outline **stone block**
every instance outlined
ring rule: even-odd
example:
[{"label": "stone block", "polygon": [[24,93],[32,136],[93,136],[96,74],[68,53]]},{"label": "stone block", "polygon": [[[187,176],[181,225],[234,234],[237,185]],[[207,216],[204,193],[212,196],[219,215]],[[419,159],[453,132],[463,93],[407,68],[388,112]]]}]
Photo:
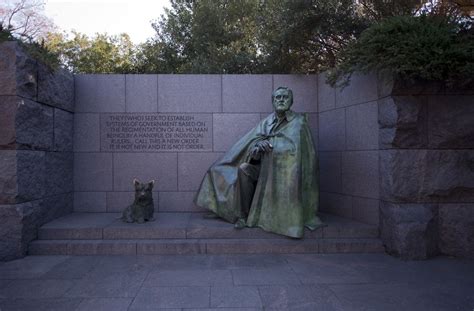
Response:
[{"label": "stone block", "polygon": [[144,310],[149,308],[151,306],[158,309],[169,309],[174,308],[180,310],[184,308],[209,308],[210,298],[210,287],[206,286],[185,286],[165,287],[144,287],[140,290],[129,308],[130,311]]},{"label": "stone block", "polygon": [[74,122],[74,114],[60,109],[55,108],[54,111],[54,151],[60,151],[73,152],[73,144]]},{"label": "stone block", "polygon": [[118,153],[114,155],[113,167],[114,169],[114,191],[129,191],[134,189],[132,183],[135,177],[142,182],[155,181],[153,190],[158,191],[177,191],[177,153]]},{"label": "stone block", "polygon": [[79,240],[75,241],[70,241],[68,244],[68,255],[130,255],[136,255],[136,242],[123,240],[125,241],[87,240]]},{"label": "stone block", "polygon": [[427,101],[426,97],[402,96],[395,96],[393,97],[387,97],[378,101],[379,105],[379,143],[381,149],[394,148],[425,148],[428,144],[428,126],[427,128],[428,112]]},{"label": "stone block", "polygon": [[474,258],[474,204],[471,203],[467,204],[439,204],[439,251],[445,255],[468,258]]},{"label": "stone block", "polygon": [[352,197],[348,195],[336,193],[320,192],[320,211],[327,212],[343,217],[352,218]]},{"label": "stone block", "polygon": [[222,90],[223,112],[239,112],[243,113],[258,112],[272,112],[273,109],[271,97],[273,84],[271,75],[222,75]]},{"label": "stone block", "polygon": [[[128,191],[126,192],[107,192],[106,196],[107,200],[106,211],[109,212],[122,213],[125,208],[133,203],[135,194],[136,192]],[[154,191],[153,192],[153,199],[154,203],[155,213],[158,211],[159,193]],[[133,186],[130,182],[130,190],[133,190]]]},{"label": "stone block", "polygon": [[438,95],[429,97],[428,112],[428,123],[427,127],[429,130],[428,135],[430,148],[469,149],[474,149],[474,124],[473,120],[474,110],[474,95]]},{"label": "stone block", "polygon": [[189,113],[194,112],[198,113],[207,112],[222,112],[221,97],[221,75],[158,75],[158,112],[172,112]]},{"label": "stone block", "polygon": [[318,75],[318,111],[321,112],[334,109],[336,108],[336,89],[327,84],[326,79],[326,74],[322,73]]},{"label": "stone block", "polygon": [[[55,219],[62,216],[69,214],[73,212],[73,192],[44,197],[40,202],[41,206],[41,217],[40,221],[36,223],[38,227]],[[72,176],[68,177],[72,179]]]},{"label": "stone block", "polygon": [[319,114],[319,151],[340,151],[346,149],[345,124],[345,109],[337,109],[334,110],[323,112]]},{"label": "stone block", "polygon": [[307,113],[307,116],[308,124],[310,128],[314,146],[317,151],[318,145],[319,130],[318,121],[319,117],[317,113]]},{"label": "stone block", "polygon": [[46,169],[45,152],[41,151],[33,151],[19,150],[17,153],[17,185],[18,189],[16,201],[18,203],[39,199],[47,195],[48,191],[46,184],[46,179],[49,173]]},{"label": "stone block", "polygon": [[279,267],[278,268],[273,268],[251,269],[236,269],[232,270],[234,284],[238,286],[241,285],[300,285],[301,283],[298,278],[296,274],[293,270],[288,267],[287,269]]},{"label": "stone block", "polygon": [[163,239],[165,240],[141,240],[137,241],[137,255],[187,255],[206,254],[206,244],[203,243],[196,239],[195,240],[183,239],[177,239],[169,240]]},{"label": "stone block", "polygon": [[24,256],[24,252],[21,241],[22,239],[22,219],[15,205],[0,205],[0,261],[5,261],[10,260]]},{"label": "stone block", "polygon": [[74,77],[67,69],[60,68],[53,70],[41,63],[38,63],[38,102],[44,103],[48,105],[63,109],[72,112],[74,111]]},{"label": "stone block", "polygon": [[158,207],[159,212],[201,212],[206,211],[201,208],[197,207],[193,202],[195,196],[195,192],[160,192],[159,195],[159,209]]},{"label": "stone block", "polygon": [[342,153],[342,193],[363,197],[378,199],[379,197],[379,151],[351,151]]},{"label": "stone block", "polygon": [[262,308],[262,302],[260,297],[258,288],[253,286],[215,286],[211,288],[211,307],[218,308]]},{"label": "stone block", "polygon": [[113,191],[113,175],[112,166],[113,168],[112,154],[108,153],[75,153],[74,158],[74,187],[75,191],[97,192],[104,191]]},{"label": "stone block", "polygon": [[45,167],[47,175],[45,178],[46,186],[46,192],[48,196],[50,195],[64,193],[73,192],[73,172],[74,154],[71,152],[46,152],[45,161]]},{"label": "stone block", "polygon": [[376,101],[371,102],[353,106],[346,108],[346,146],[348,150],[378,150],[379,146],[378,140],[379,136],[378,113],[378,105]]},{"label": "stone block", "polygon": [[424,259],[437,254],[438,250],[437,246],[438,236],[438,206],[435,204],[395,204],[382,201],[380,208],[381,215],[380,220],[381,237],[386,250],[390,254],[406,259]]},{"label": "stone block", "polygon": [[336,89],[336,107],[345,107],[353,105],[378,100],[377,77],[375,74],[364,75],[360,74],[353,74],[350,81],[349,85],[345,87]]},{"label": "stone block", "polygon": [[292,110],[299,112],[318,112],[318,106],[317,102],[318,98],[318,75],[297,75],[293,74],[291,75],[273,75],[273,90],[281,86],[284,87],[289,87],[293,92],[294,99],[293,103]]},{"label": "stone block", "polygon": [[223,153],[178,153],[178,191],[197,191],[204,176],[206,172],[213,163],[223,155]]},{"label": "stone block", "polygon": [[29,244],[28,250],[28,254],[34,256],[40,256],[45,255],[49,256],[54,255],[68,255],[68,242],[63,240],[54,241],[50,240],[35,240]]},{"label": "stone block", "polygon": [[36,99],[37,93],[37,68],[36,61],[28,55],[22,49],[17,42],[9,41],[0,44],[0,95],[17,95],[25,98]]},{"label": "stone block", "polygon": [[472,202],[474,198],[474,154],[474,150],[385,150],[380,152],[380,181],[381,197],[387,201],[396,202]]},{"label": "stone block", "polygon": [[133,75],[125,75],[126,91],[126,112],[158,112],[158,76],[149,74]]},{"label": "stone block", "polygon": [[82,74],[74,76],[75,82],[75,112],[87,112],[91,113],[104,112],[125,112],[125,75],[115,74]]},{"label": "stone block", "polygon": [[107,212],[106,203],[106,192],[74,192],[74,209],[73,207],[74,212]]},{"label": "stone block", "polygon": [[213,119],[213,132],[214,152],[226,152],[231,147],[240,139],[260,122],[260,114],[214,114]]},{"label": "stone block", "polygon": [[341,158],[341,152],[320,152],[319,155],[320,186],[320,191],[331,192],[336,193],[341,191],[342,187],[342,181]]},{"label": "stone block", "polygon": [[11,150],[0,150],[0,204],[12,204],[16,203],[16,196],[18,192],[17,173],[17,151]]},{"label": "stone block", "polygon": [[12,96],[0,96],[0,123],[1,127],[0,136],[0,149],[17,149],[16,140],[16,118],[17,110],[18,106],[21,101],[20,97]]},{"label": "stone block", "polygon": [[76,113],[74,116],[74,151],[80,151],[89,152],[100,151],[100,123],[99,114],[85,113]]},{"label": "stone block", "polygon": [[375,199],[371,199],[358,197],[352,197],[353,210],[352,208],[353,215],[353,219],[369,224],[378,225],[379,223],[379,200]]}]

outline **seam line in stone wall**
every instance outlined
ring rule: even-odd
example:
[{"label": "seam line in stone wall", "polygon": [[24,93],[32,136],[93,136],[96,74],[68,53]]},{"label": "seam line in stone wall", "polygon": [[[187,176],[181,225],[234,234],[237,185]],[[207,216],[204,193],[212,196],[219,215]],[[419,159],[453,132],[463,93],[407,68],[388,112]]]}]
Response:
[{"label": "seam line in stone wall", "polygon": [[345,106],[337,107],[332,109],[328,109],[323,111],[319,111],[319,113],[324,113],[337,110],[344,109],[351,107],[357,106],[361,105],[375,102],[376,103],[377,103],[379,99],[375,99],[377,100],[373,100],[359,103]]}]

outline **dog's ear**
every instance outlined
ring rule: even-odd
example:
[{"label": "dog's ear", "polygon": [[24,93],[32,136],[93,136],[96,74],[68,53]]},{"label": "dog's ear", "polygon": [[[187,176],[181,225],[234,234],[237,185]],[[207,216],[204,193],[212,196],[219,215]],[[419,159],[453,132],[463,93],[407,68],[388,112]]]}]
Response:
[{"label": "dog's ear", "polygon": [[133,181],[134,186],[138,186],[140,183],[137,178],[134,178]]},{"label": "dog's ear", "polygon": [[156,180],[152,180],[148,183],[150,188],[151,189],[152,189],[154,185],[155,181]]}]

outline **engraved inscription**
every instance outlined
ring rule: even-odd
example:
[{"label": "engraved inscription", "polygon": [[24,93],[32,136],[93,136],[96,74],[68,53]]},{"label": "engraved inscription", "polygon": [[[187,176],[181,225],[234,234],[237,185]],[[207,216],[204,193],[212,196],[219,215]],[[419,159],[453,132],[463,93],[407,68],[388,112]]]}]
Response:
[{"label": "engraved inscription", "polygon": [[185,114],[138,113],[128,114],[101,114],[101,151],[134,152],[186,151],[212,151],[212,114]]}]

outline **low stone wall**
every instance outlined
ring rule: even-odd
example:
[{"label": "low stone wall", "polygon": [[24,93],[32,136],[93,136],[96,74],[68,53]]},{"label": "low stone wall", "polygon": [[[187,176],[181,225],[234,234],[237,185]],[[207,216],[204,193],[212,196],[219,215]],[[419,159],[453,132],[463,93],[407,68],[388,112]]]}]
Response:
[{"label": "low stone wall", "polygon": [[0,254],[0,260],[7,260],[24,256],[29,242],[37,237],[37,228],[52,219],[72,211],[73,180],[72,176],[73,160],[72,148],[74,99],[73,78],[71,74],[65,71],[52,72],[45,66],[40,64],[30,57],[14,42],[0,43]]},{"label": "low stone wall", "polygon": [[[89,212],[120,212],[133,201],[133,178],[143,181],[156,180],[154,196],[157,212],[201,212],[193,203],[194,196],[207,169],[241,137],[272,111],[271,96],[273,89],[279,86],[287,86],[293,89],[295,95],[293,110],[300,112],[307,112],[315,141],[317,140],[317,76],[293,75],[75,75],[76,97],[74,144],[74,211]],[[182,141],[183,134],[198,134],[196,140]]]}]

